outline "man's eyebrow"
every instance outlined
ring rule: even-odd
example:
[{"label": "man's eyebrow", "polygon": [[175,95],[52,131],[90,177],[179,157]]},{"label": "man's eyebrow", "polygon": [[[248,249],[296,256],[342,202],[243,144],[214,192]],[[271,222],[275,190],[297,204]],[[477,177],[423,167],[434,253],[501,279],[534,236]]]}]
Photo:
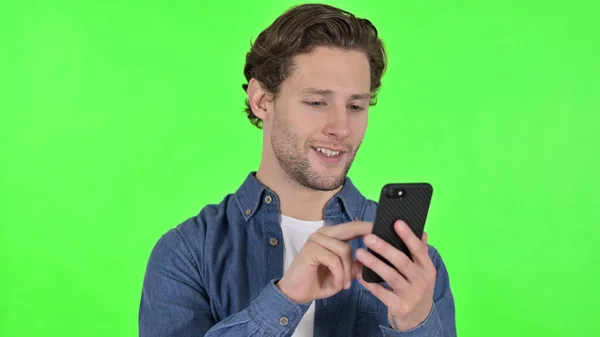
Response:
[{"label": "man's eyebrow", "polygon": [[362,94],[354,94],[350,96],[351,100],[352,100],[359,99],[357,100],[364,99],[371,99],[371,97],[372,97],[370,93],[366,93]]},{"label": "man's eyebrow", "polygon": [[330,90],[324,89],[319,89],[312,87],[308,88],[306,88],[301,90],[301,93],[310,94],[314,94],[324,96],[330,96],[334,93]]},{"label": "man's eyebrow", "polygon": [[[331,96],[333,95],[333,91],[325,89],[320,89],[312,87],[310,88],[303,89],[302,88],[301,93],[308,94],[312,94],[324,96]],[[361,94],[354,94],[350,96],[351,101],[352,100],[359,99],[371,99],[371,94],[369,93],[365,93]]]}]

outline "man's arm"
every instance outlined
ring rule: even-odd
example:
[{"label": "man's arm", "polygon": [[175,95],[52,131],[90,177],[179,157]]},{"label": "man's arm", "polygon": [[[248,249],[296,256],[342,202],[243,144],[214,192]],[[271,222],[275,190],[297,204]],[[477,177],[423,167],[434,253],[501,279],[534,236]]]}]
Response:
[{"label": "man's arm", "polygon": [[434,293],[434,302],[429,315],[424,322],[412,330],[403,332],[394,330],[391,326],[381,326],[382,335],[386,337],[457,337],[455,318],[455,308],[453,295],[450,288],[448,271],[439,253],[433,247],[429,247],[432,251],[432,261],[436,269],[436,281]]},{"label": "man's arm", "polygon": [[188,247],[177,229],[172,229],[161,238],[151,253],[147,267],[143,287],[139,315],[139,337],[171,337],[188,336],[192,337],[237,336],[291,335],[309,306],[296,304],[283,295],[275,286],[274,281],[269,283],[247,308],[226,318],[219,322],[215,321],[210,304],[211,300],[201,274],[201,267],[196,264],[192,258]]}]

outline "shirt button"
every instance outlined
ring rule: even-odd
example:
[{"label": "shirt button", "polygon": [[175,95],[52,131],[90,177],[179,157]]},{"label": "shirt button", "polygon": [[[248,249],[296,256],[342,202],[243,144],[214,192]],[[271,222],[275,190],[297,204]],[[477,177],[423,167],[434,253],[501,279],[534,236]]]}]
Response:
[{"label": "shirt button", "polygon": [[269,195],[268,194],[265,198],[265,202],[268,204],[271,204],[272,200],[272,197]]},{"label": "shirt button", "polygon": [[279,324],[284,326],[288,324],[289,322],[287,317],[283,316],[279,319]]},{"label": "shirt button", "polygon": [[252,210],[250,209],[246,209],[245,213],[246,215],[250,215],[252,212]]},{"label": "shirt button", "polygon": [[272,237],[269,241],[270,245],[275,246],[279,245],[278,244],[278,240],[276,238]]}]

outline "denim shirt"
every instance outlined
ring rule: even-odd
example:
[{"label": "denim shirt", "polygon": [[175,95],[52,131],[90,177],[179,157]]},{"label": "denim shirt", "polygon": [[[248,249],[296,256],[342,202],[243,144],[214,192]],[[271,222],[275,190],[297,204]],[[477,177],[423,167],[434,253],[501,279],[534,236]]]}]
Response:
[{"label": "denim shirt", "polygon": [[[252,171],[235,194],[227,195],[219,205],[206,205],[198,215],[185,221],[167,232],[158,240],[150,255],[144,279],[139,314],[139,335],[143,337],[192,336],[196,337],[237,336],[291,336],[310,304],[297,304],[285,297],[274,285],[283,276],[284,254],[282,231],[280,225],[280,205],[276,194],[257,180]],[[391,328],[387,318],[387,307],[355,279],[349,290],[343,290],[331,297],[315,301],[314,337],[349,337],[398,336],[413,337],[456,336],[454,299],[450,289],[447,270],[437,250],[429,245],[429,254],[437,270],[433,307],[425,321],[411,331],[399,332]],[[328,202],[324,210],[325,225],[334,225],[354,220],[373,221],[378,203],[365,199],[347,177],[343,189]],[[350,241],[353,251],[364,246],[361,238]]]}]

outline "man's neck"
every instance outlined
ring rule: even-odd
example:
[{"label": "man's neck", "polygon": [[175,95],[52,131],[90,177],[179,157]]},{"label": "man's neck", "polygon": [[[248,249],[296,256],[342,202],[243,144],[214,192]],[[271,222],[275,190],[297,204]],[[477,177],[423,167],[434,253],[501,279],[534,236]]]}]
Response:
[{"label": "man's neck", "polygon": [[281,171],[270,173],[266,173],[267,170],[261,165],[255,177],[263,184],[276,193],[280,202],[281,213],[287,216],[301,220],[310,221],[322,220],[324,207],[329,201],[342,187],[332,191],[318,191],[307,187],[286,176]]}]

